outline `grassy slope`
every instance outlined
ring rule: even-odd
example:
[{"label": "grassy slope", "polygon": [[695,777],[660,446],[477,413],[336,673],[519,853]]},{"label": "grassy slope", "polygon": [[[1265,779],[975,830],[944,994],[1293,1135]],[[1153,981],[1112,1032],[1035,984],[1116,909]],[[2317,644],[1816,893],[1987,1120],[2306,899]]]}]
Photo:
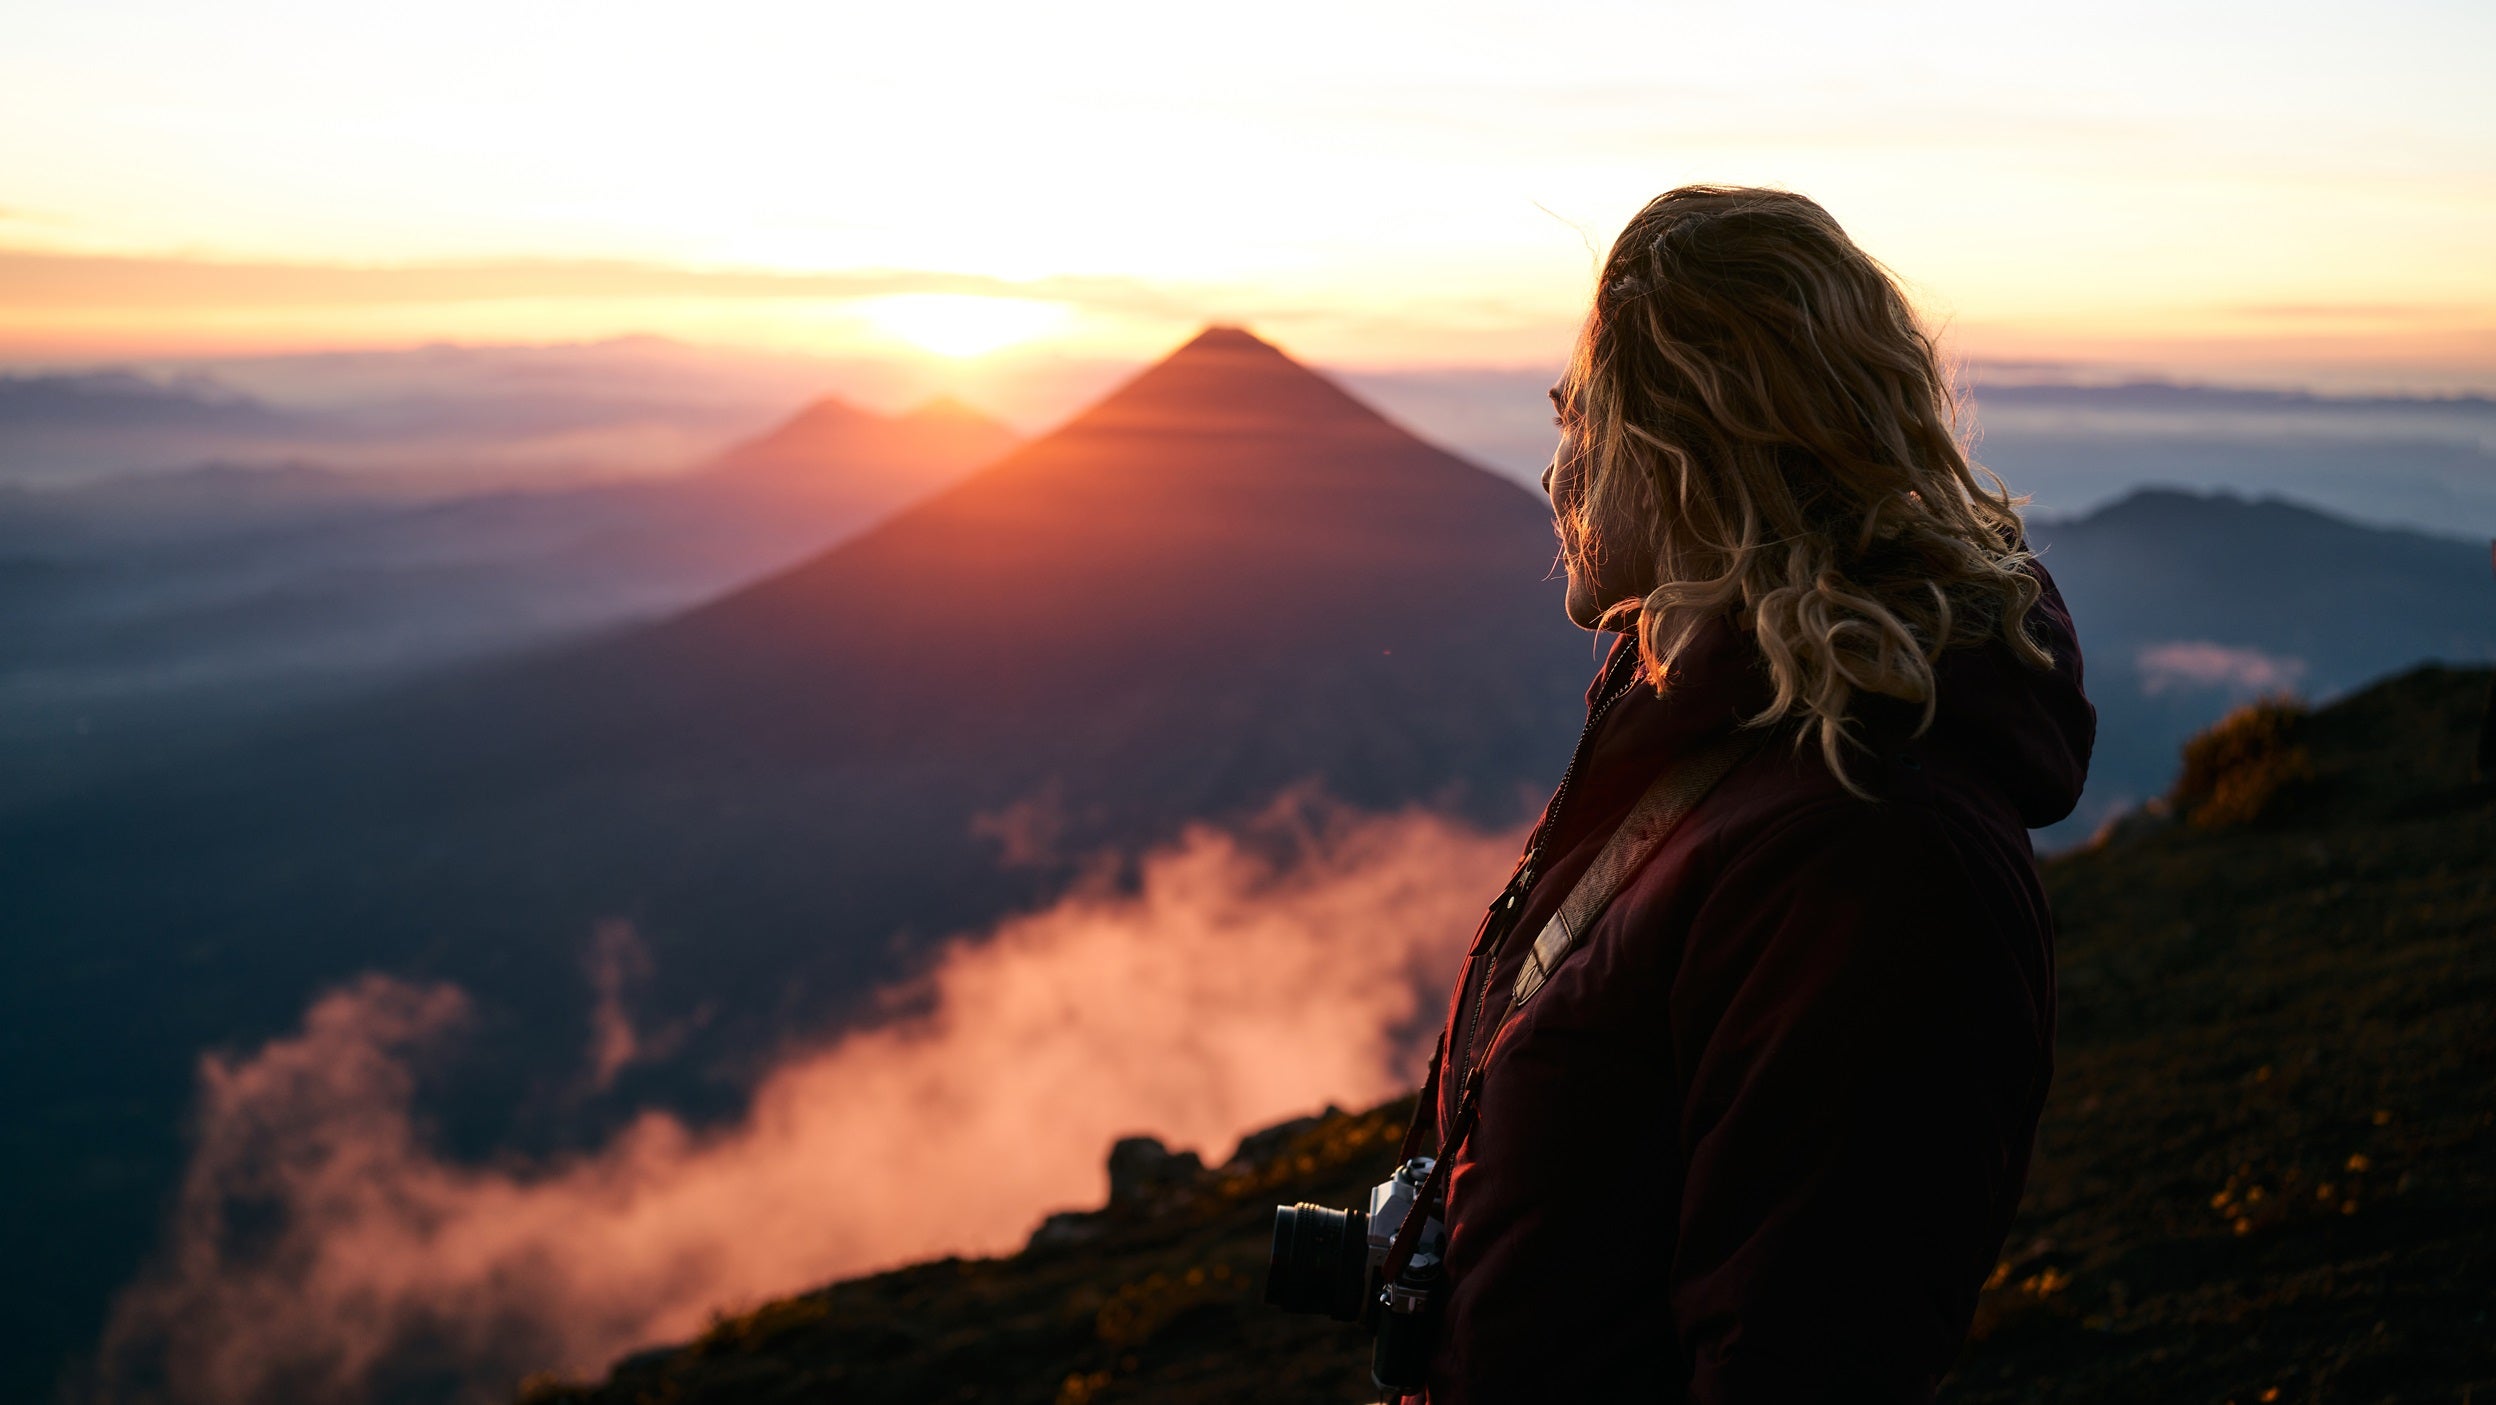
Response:
[{"label": "grassy slope", "polygon": [[1953,1400],[2460,1401],[2465,1386],[2496,1396],[2496,1003],[2496,789],[2468,784],[2488,674],[2423,669],[2307,718],[2295,740],[2312,755],[2313,777],[2288,789],[2253,824],[2209,833],[2184,826],[2130,834],[2051,865],[2049,879],[2063,931],[2061,1065],[2021,1223],[1950,1393]]},{"label": "grassy slope", "polygon": [[[2468,781],[2489,674],[2430,669],[2402,676],[2302,721],[2293,736],[2312,761],[2251,823],[2219,830],[2143,822],[2047,869],[2062,928],[2062,1062],[2024,1212],[1945,1399],[1966,1404],[2003,1401],[2453,1401],[2496,1394],[2496,788]],[[1406,1104],[1309,1127],[1270,1161],[1104,1213],[1089,1243],[1002,1260],[940,1262],[837,1285],[721,1323],[691,1346],[633,1357],[597,1387],[538,1382],[525,1393],[539,1402],[889,1401],[1168,1402],[1365,1400],[1363,1344],[1344,1327],[1267,1311],[1258,1302],[1270,1205],[1298,1198],[1345,1205],[1385,1168]]]}]

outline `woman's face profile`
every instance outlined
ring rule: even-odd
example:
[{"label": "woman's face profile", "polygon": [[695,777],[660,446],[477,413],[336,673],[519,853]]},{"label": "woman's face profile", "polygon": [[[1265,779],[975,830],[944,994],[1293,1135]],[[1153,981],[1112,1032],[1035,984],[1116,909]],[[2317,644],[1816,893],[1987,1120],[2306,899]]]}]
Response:
[{"label": "woman's face profile", "polygon": [[1561,555],[1568,576],[1564,608],[1569,619],[1581,628],[1594,629],[1600,626],[1604,611],[1614,604],[1643,596],[1646,592],[1631,582],[1614,578],[1622,574],[1615,562],[1602,562],[1601,579],[1590,577],[1572,535],[1577,506],[1583,498],[1587,462],[1581,417],[1572,411],[1563,383],[1549,389],[1558,435],[1553,454],[1541,478],[1565,545]]}]

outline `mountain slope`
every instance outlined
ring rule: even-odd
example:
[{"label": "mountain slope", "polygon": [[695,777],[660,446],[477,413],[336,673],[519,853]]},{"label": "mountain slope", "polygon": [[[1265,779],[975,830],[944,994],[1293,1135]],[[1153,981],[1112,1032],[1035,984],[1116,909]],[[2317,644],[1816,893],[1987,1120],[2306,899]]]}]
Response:
[{"label": "mountain slope", "polygon": [[[2483,1016],[2496,988],[2496,782],[2469,776],[2495,673],[2424,668],[2295,723],[2284,741],[2306,759],[2251,822],[2215,830],[2146,822],[2045,868],[2062,938],[2060,1065],[2022,1212],[1943,1400],[1949,1402],[2457,1401],[2496,1385],[2488,1327],[2496,1296],[2496,1036]],[[1389,1168],[1410,1100],[1356,1116],[1333,1115],[1251,1138],[1233,1164],[1204,1173],[1181,1161],[1159,1182],[1117,1173],[1099,1215],[1057,1221],[1018,1257],[930,1263],[834,1285],[723,1319],[697,1342],[629,1357],[595,1385],[537,1379],[521,1393],[529,1405],[976,1401],[1095,1405],[1366,1399],[1365,1345],[1350,1327],[1276,1312],[1259,1302],[1274,1203],[1350,1204]]]}]

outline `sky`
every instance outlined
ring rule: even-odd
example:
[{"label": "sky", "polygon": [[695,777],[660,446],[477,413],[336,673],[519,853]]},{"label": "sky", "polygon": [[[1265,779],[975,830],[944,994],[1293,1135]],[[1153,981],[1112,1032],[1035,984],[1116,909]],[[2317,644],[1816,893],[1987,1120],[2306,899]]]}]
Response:
[{"label": "sky", "polygon": [[1583,305],[1596,252],[1647,197],[1692,180],[1783,185],[1816,196],[1899,275],[1966,356],[2076,363],[2239,382],[2432,391],[2496,389],[2496,7],[2462,3],[2005,5],[1323,4],[568,4],[439,0],[420,6],[281,0],[0,0],[0,360],[25,366],[185,354],[590,339],[642,331],[717,344],[966,363],[1015,352],[1140,357],[1207,320],[1246,322],[1309,357],[1345,367],[1538,365],[1555,361]]}]

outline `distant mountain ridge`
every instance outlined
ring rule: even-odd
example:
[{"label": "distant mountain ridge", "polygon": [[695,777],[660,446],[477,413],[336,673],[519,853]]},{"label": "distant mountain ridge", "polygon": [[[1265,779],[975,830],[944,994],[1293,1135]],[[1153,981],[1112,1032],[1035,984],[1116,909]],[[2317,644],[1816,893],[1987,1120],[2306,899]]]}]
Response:
[{"label": "distant mountain ridge", "polygon": [[2294,502],[2151,488],[2079,518],[2032,517],[2029,538],[2067,596],[2080,631],[2090,692],[2100,711],[2099,745],[2081,815],[2050,835],[2048,843],[2072,843],[2112,811],[2161,793],[2172,778],[2177,746],[2231,703],[2278,691],[2325,698],[2419,661],[2496,662],[2496,580],[2488,545],[2352,523]]},{"label": "distant mountain ridge", "polygon": [[[2067,516],[2096,510],[2142,488],[2176,487],[2259,496],[2284,495],[2353,520],[2449,536],[2496,536],[2496,401],[2484,395],[2352,396],[2146,380],[2106,383],[2073,381],[2074,367],[2035,368],[2050,379],[2023,379],[1978,365],[1970,386],[1977,456],[2048,515]],[[1552,370],[1454,368],[1359,371],[1346,377],[1354,387],[1439,440],[1530,485],[1548,457],[1552,438],[1545,392]]]},{"label": "distant mountain ridge", "polygon": [[306,700],[681,609],[813,553],[995,458],[1018,441],[1012,432],[957,403],[886,417],[828,398],[674,477],[419,500],[346,472],[305,465],[216,465],[37,489],[0,482],[0,577],[17,585],[0,598],[0,692],[21,697],[0,735],[0,810],[68,780],[90,755],[105,762],[220,715],[275,715]]},{"label": "distant mountain ridge", "polygon": [[546,486],[672,470],[830,383],[896,399],[856,366],[628,336],[597,343],[526,346],[431,345],[394,350],[224,357],[164,365],[0,374],[0,482],[76,482],[113,474],[170,471],[202,462],[318,462],[436,495],[525,485]]},{"label": "distant mountain ridge", "polygon": [[2408,410],[2442,410],[2496,422],[2496,397],[2480,394],[2344,394],[2292,389],[2274,389],[2141,377],[2104,381],[2067,379],[2020,379],[2005,375],[1989,375],[1981,364],[1973,375],[1980,396],[2004,402],[2192,410],[2219,408],[2254,410],[2311,409],[2334,411]]},{"label": "distant mountain ridge", "polygon": [[0,432],[96,426],[128,428],[137,425],[228,431],[275,431],[288,425],[287,417],[271,406],[210,381],[154,380],[125,370],[0,375]]}]

